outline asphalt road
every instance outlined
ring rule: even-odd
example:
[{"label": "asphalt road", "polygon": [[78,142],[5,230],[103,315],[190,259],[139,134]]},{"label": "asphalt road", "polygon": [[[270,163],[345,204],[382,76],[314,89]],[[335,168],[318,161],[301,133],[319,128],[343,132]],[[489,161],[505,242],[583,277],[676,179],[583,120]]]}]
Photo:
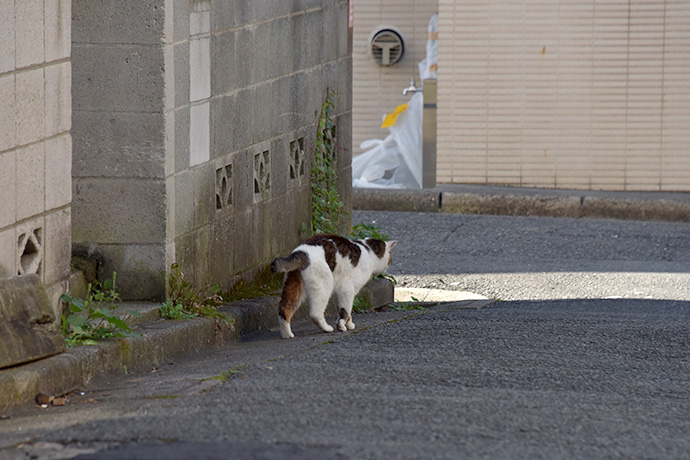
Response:
[{"label": "asphalt road", "polygon": [[460,304],[355,315],[356,331],[345,333],[319,334],[311,323],[296,326],[296,340],[281,340],[277,331],[215,352],[177,360],[147,372],[95,383],[82,394],[71,395],[66,406],[43,409],[28,404],[0,418],[0,459],[19,458],[146,459],[219,458],[263,459],[294,458],[308,459],[607,458],[690,458],[690,305],[688,293],[690,225],[558,219],[356,212],[353,219],[374,220],[400,242],[391,270],[402,284],[478,291],[504,300],[487,304]]},{"label": "asphalt road", "polygon": [[496,216],[360,211],[353,214],[353,222],[373,223],[393,239],[402,241],[396,247],[389,273],[395,275],[401,286],[464,290],[503,300],[590,299],[613,299],[620,298],[690,300],[690,225],[676,223],[586,219]]}]

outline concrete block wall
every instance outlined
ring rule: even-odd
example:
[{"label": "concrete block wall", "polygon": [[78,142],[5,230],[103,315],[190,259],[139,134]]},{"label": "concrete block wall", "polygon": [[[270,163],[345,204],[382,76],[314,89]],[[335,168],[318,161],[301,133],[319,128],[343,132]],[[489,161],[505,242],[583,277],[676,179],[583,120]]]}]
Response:
[{"label": "concrete block wall", "polygon": [[166,276],[172,262],[178,262],[187,278],[199,287],[220,283],[227,288],[238,276],[255,271],[277,254],[287,252],[299,242],[298,226],[309,218],[309,167],[314,149],[317,113],[329,87],[334,92],[337,115],[341,193],[349,207],[351,174],[351,56],[347,0],[285,2],[204,0],[73,0],[74,139],[74,250],[79,255],[99,259],[101,277],[117,271],[119,288],[125,297],[161,299],[165,294]]},{"label": "concrete block wall", "polygon": [[46,287],[53,306],[57,308],[60,294],[66,290],[70,273],[71,235],[71,167],[72,139],[70,134],[71,122],[71,74],[70,59],[71,47],[70,34],[71,0],[1,0],[0,5],[0,90],[0,202],[0,277],[12,277],[23,274],[37,273]]},{"label": "concrete block wall", "polygon": [[227,288],[241,275],[254,273],[276,255],[288,252],[300,241],[299,228],[310,216],[309,166],[315,145],[317,114],[329,88],[334,92],[339,146],[338,152],[341,193],[350,207],[351,156],[351,56],[348,23],[348,2],[342,0],[290,2],[262,1],[242,2],[176,0],[170,29],[166,29],[166,68],[174,67],[166,100],[167,150],[170,154],[166,163],[167,215],[167,262],[178,261],[185,276],[201,287],[219,283]]}]

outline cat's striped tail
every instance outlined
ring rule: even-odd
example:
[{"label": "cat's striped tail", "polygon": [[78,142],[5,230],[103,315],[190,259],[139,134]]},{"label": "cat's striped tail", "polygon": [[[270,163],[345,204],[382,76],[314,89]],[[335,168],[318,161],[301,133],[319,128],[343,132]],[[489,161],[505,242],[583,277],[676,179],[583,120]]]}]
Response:
[{"label": "cat's striped tail", "polygon": [[271,268],[274,273],[290,272],[296,270],[303,270],[307,268],[310,262],[307,254],[302,251],[296,251],[284,258],[275,258],[271,264]]}]

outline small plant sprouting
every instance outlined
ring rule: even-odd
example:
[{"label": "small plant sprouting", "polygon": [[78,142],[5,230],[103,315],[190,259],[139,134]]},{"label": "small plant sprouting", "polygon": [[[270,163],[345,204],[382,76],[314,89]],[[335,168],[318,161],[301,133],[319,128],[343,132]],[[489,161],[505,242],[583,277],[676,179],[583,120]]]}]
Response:
[{"label": "small plant sprouting", "polygon": [[360,223],[353,226],[351,236],[357,239],[364,239],[369,238],[378,239],[384,241],[389,241],[390,237],[386,235],[381,232],[382,229],[372,224],[365,224],[364,222],[360,222]]},{"label": "small plant sprouting", "polygon": [[80,344],[87,345],[96,345],[99,340],[120,337],[128,337],[133,335],[131,328],[125,323],[128,318],[134,316],[139,316],[139,312],[135,310],[129,312],[123,317],[116,313],[117,303],[121,299],[116,291],[116,275],[114,271],[112,279],[108,279],[101,283],[97,282],[88,285],[88,291],[85,299],[76,298],[68,294],[63,294],[60,299],[66,306],[61,317],[61,323],[62,333],[69,348]]},{"label": "small plant sprouting", "polygon": [[186,311],[184,305],[179,302],[176,303],[171,300],[167,300],[158,307],[161,317],[168,319],[178,320],[181,319],[190,319],[198,315],[190,313]]},{"label": "small plant sprouting", "polygon": [[332,101],[332,94],[329,90],[321,108],[318,121],[315,154],[310,172],[311,190],[311,220],[308,226],[306,222],[302,226],[303,236],[309,236],[319,233],[338,234],[349,215],[344,209],[344,204],[338,192],[338,181],[336,151],[336,126],[332,116],[334,105]]},{"label": "small plant sprouting", "polygon": [[283,273],[272,273],[270,266],[266,266],[250,281],[242,279],[238,280],[235,284],[229,291],[223,292],[222,297],[227,302],[231,302],[244,299],[270,296],[275,295],[279,295],[283,284]]},{"label": "small plant sprouting", "polygon": [[412,302],[395,302],[387,305],[393,311],[405,311],[420,310],[425,313],[427,308],[414,302],[420,302],[420,300],[414,297],[411,297]]},{"label": "small plant sprouting", "polygon": [[399,302],[395,302],[388,305],[389,308],[393,311],[408,311],[417,310],[426,311],[426,307],[421,305],[404,303]]},{"label": "small plant sprouting", "polygon": [[353,301],[353,306],[352,311],[356,313],[361,313],[369,311],[373,309],[373,306],[370,301],[366,298],[356,296]]},{"label": "small plant sprouting", "polygon": [[158,307],[161,317],[168,319],[189,319],[198,316],[211,317],[219,328],[221,321],[232,327],[234,320],[217,309],[224,304],[219,283],[213,286],[210,294],[204,295],[201,290],[195,289],[191,283],[184,279],[184,275],[176,262],[171,265],[170,282],[170,294],[168,299]]}]

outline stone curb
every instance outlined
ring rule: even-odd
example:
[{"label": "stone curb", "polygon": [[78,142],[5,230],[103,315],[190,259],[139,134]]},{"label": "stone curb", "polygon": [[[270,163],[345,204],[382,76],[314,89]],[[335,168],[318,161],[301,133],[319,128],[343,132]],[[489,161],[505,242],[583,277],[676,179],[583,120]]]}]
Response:
[{"label": "stone curb", "polygon": [[[221,311],[234,319],[234,327],[218,326],[213,320],[201,317],[188,320],[163,320],[157,313],[157,304],[145,303],[122,303],[120,308],[123,312],[134,309],[142,309],[144,313],[134,328],[139,335],[129,338],[105,340],[97,346],[83,346],[70,349],[61,354],[16,367],[0,370],[0,410],[31,401],[40,393],[58,396],[83,388],[97,378],[124,372],[148,371],[177,356],[202,352],[207,349],[241,341],[243,337],[258,332],[275,331],[278,338],[277,309],[279,299],[275,296],[237,301],[222,307]],[[393,285],[389,280],[377,279],[367,284],[360,293],[376,307],[393,302]],[[308,308],[302,307],[294,318],[300,321],[308,319]],[[332,304],[327,312],[332,316],[336,313]]]},{"label": "stone curb", "polygon": [[353,189],[353,208],[361,210],[376,210],[500,215],[561,217],[582,218],[605,218],[639,220],[655,220],[675,222],[690,222],[690,193],[644,192],[609,192],[545,189],[528,189],[504,187],[443,185],[432,189],[415,190]]}]

